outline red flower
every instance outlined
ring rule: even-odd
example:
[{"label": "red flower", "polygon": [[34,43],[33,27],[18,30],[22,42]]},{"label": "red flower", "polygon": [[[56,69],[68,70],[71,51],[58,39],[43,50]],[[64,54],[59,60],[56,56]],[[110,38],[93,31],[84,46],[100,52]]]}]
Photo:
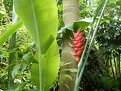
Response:
[{"label": "red flower", "polygon": [[74,51],[74,54],[73,55],[77,63],[79,63],[81,56],[85,46],[85,42],[84,44],[86,37],[85,35],[84,37],[84,32],[80,32],[80,29],[78,29],[76,33],[73,33],[74,37],[75,38],[71,39],[73,43],[73,46],[72,47]]}]

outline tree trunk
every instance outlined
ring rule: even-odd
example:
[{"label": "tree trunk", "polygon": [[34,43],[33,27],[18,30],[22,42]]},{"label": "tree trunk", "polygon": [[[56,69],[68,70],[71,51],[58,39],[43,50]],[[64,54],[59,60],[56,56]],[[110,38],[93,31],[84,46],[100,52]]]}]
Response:
[{"label": "tree trunk", "polygon": [[63,0],[63,20],[65,24],[65,25],[73,23],[73,22],[78,20],[80,16],[79,13],[79,0]]},{"label": "tree trunk", "polygon": [[[69,72],[65,71],[62,70],[66,69],[70,69],[77,68],[77,64],[74,59],[71,53],[73,50],[68,43],[69,42],[71,42],[70,39],[66,34],[68,34],[67,32],[63,37],[63,43],[62,54],[62,58],[61,56],[62,61],[67,62],[65,63],[72,62],[72,63],[67,65],[63,67],[61,67],[61,71],[60,74],[61,72],[60,77],[61,75],[60,80],[61,80],[60,85],[59,91],[73,91],[74,89],[75,80],[76,76],[76,73]],[[67,25],[73,23],[73,22],[78,20],[80,16],[79,13],[79,0],[63,0],[63,20],[66,26]],[[72,77],[72,80],[66,78],[65,75],[67,76],[68,75]]]}]

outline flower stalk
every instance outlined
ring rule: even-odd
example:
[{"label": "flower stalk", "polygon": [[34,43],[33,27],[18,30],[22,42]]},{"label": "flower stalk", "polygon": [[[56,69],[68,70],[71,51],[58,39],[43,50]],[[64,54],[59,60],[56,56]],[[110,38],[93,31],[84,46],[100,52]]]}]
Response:
[{"label": "flower stalk", "polygon": [[[74,91],[79,91],[79,87],[80,83],[84,70],[88,57],[91,49],[92,43],[93,45],[94,38],[98,30],[99,25],[103,15],[105,9],[107,4],[108,0],[106,0],[102,8],[102,9],[98,22],[97,20],[97,24],[92,36],[90,40],[90,35],[88,38],[83,52],[81,57],[80,62],[78,65],[78,70],[76,79],[75,84]],[[87,45],[89,45],[88,49],[87,46]]]}]

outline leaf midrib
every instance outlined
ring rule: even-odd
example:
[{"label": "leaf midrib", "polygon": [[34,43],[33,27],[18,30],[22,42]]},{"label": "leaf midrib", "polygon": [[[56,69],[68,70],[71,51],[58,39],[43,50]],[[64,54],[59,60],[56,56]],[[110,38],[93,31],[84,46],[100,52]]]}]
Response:
[{"label": "leaf midrib", "polygon": [[34,4],[33,0],[30,0],[30,1],[32,8],[32,12],[34,20],[35,28],[37,38],[37,42],[36,40],[37,44],[36,42],[38,48],[38,52],[39,60],[39,82],[40,86],[39,84],[40,88],[39,86],[40,90],[41,91],[42,91],[42,65],[41,61],[42,63],[41,58],[41,51],[40,38],[40,34],[39,30],[38,23],[36,15],[36,10],[35,12]]}]

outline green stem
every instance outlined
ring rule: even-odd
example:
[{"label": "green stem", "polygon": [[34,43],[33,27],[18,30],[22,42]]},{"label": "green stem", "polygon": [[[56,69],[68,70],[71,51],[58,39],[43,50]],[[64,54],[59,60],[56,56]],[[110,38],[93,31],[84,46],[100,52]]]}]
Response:
[{"label": "green stem", "polygon": [[[16,52],[14,51],[11,52],[11,50],[14,50],[16,43],[16,33],[14,33],[10,39],[9,47],[10,53],[9,52],[9,57],[8,62],[9,60],[8,73],[8,90],[14,89],[15,85],[14,83],[14,79],[13,79],[11,74],[12,74],[13,67],[15,66],[16,56]],[[13,13],[12,18],[12,22],[15,23],[17,22],[17,17],[15,13],[14,6],[13,9]]]},{"label": "green stem", "polygon": [[114,67],[115,71],[115,75],[117,75],[117,67],[116,63],[117,65],[116,61],[115,54],[113,50],[113,55],[114,65],[115,69]]},{"label": "green stem", "polygon": [[40,91],[44,91],[44,88],[42,82],[43,82],[42,75],[43,71],[42,73],[42,65],[41,54],[41,50],[40,46],[41,48],[40,42],[41,44],[40,39],[40,35],[39,31],[38,22],[36,15],[36,12],[34,6],[34,1],[32,0],[30,0],[30,2],[32,6],[32,10],[34,18],[34,21],[33,21],[35,24],[35,32],[37,33],[36,37],[37,35],[37,45],[38,51],[39,65],[39,89]]},{"label": "green stem", "polygon": [[[80,83],[86,63],[91,49],[92,44],[94,40],[94,38],[98,30],[99,25],[105,9],[105,10],[108,0],[106,0],[102,9],[98,22],[98,21],[94,33],[93,33],[93,36],[92,35],[91,42],[90,43],[87,51],[87,53],[86,53],[86,48],[84,49],[84,51],[80,60],[80,62],[78,67],[78,73],[77,73],[76,82],[75,83],[74,91],[79,91],[79,85],[80,85]],[[84,60],[84,55],[86,55]],[[86,46],[87,46],[87,43],[86,43]],[[89,38],[88,38],[89,39]],[[88,41],[87,41],[88,42]],[[86,53],[86,54],[85,53]]]},{"label": "green stem", "polygon": [[[13,89],[14,89],[14,84],[15,86],[14,82],[14,78],[13,80],[11,73],[12,74],[13,67],[16,65],[14,64],[16,59],[16,53],[14,51],[9,53],[9,57],[8,61],[9,61],[8,74],[8,90]],[[14,33],[10,39],[9,48],[11,50],[13,50],[15,48],[16,38],[16,33]]]},{"label": "green stem", "polygon": [[110,66],[111,68],[114,79],[115,77],[113,66],[112,61],[111,59],[112,59],[110,55],[109,57]]},{"label": "green stem", "polygon": [[118,74],[117,75],[118,79],[120,79],[120,53],[118,53],[117,58],[117,70]]},{"label": "green stem", "polygon": [[80,60],[81,60],[78,66],[78,67],[80,70],[83,64],[83,62],[81,62],[85,59],[83,59],[86,52],[87,46],[91,39],[91,35],[93,32],[93,26],[96,20],[96,16],[97,17],[99,12],[100,12],[101,9],[100,8],[102,5],[102,3],[101,3],[96,10],[96,13],[94,17],[93,21],[91,25],[91,32],[90,30],[87,38],[89,39],[87,39],[85,47]]}]

